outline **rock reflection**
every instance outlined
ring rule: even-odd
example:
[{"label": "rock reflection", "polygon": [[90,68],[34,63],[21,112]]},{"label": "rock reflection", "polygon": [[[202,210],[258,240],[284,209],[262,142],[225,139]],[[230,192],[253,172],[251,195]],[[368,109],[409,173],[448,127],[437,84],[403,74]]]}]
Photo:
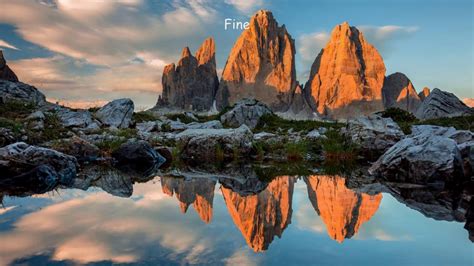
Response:
[{"label": "rock reflection", "polygon": [[174,193],[180,202],[180,206],[182,213],[186,213],[191,203],[203,222],[208,223],[212,220],[212,218],[214,191],[216,181],[206,178],[197,178],[186,180],[184,178],[162,177],[161,180],[162,192],[172,197]]},{"label": "rock reflection", "polygon": [[256,252],[268,249],[269,245],[273,240],[275,235],[281,237],[282,233],[291,222],[292,208],[292,200],[295,178],[286,176],[278,177],[271,181],[265,189],[257,194],[253,195],[242,195],[228,188],[221,186],[221,190],[228,210],[235,224],[241,232],[250,247]]},{"label": "rock reflection", "polygon": [[315,210],[321,217],[327,228],[328,235],[333,239],[341,243],[346,239],[355,235],[359,230],[362,224],[370,220],[377,210],[380,204],[382,197],[381,193],[373,196],[363,193],[357,193],[347,188],[345,183],[345,179],[339,176],[309,176],[304,178],[308,191],[308,196]]}]

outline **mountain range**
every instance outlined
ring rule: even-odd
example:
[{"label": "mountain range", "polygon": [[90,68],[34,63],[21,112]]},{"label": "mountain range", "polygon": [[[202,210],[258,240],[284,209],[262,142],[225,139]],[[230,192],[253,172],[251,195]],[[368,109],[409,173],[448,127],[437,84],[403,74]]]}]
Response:
[{"label": "mountain range", "polygon": [[[260,10],[250,18],[248,29],[243,31],[231,50],[219,81],[216,70],[215,45],[212,38],[206,39],[194,56],[190,54],[189,48],[185,48],[176,68],[174,64],[166,65],[162,76],[163,94],[158,98],[157,108],[167,107],[173,109],[201,111],[210,110],[222,110],[244,98],[254,98],[268,105],[272,110],[293,118],[311,119],[315,118],[346,119],[379,111],[392,107],[397,107],[415,114],[425,111],[416,112],[422,105],[423,100],[429,96],[430,90],[426,87],[418,94],[409,78],[405,74],[397,72],[386,76],[386,68],[382,57],[375,47],[366,40],[362,32],[345,22],[335,27],[328,42],[315,59],[311,67],[308,81],[303,86],[297,80],[295,66],[295,42],[283,24],[280,26],[270,11]],[[456,96],[452,100],[465,106]]]}]

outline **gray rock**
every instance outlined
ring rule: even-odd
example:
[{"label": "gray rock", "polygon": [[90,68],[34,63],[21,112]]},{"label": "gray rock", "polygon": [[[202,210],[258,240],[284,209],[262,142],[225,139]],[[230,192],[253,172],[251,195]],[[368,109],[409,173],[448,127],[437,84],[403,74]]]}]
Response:
[{"label": "gray rock", "polygon": [[213,121],[209,121],[202,123],[194,122],[187,124],[186,123],[186,128],[189,129],[222,129],[223,127],[220,121],[216,120],[211,120]]},{"label": "gray rock", "polygon": [[147,122],[138,123],[136,124],[136,128],[139,132],[144,133],[148,133],[154,131],[159,130],[158,125],[156,121],[145,121]]},{"label": "gray rock", "polygon": [[322,136],[318,129],[315,129],[311,131],[306,135],[307,140],[308,139],[316,140],[321,138]]},{"label": "gray rock", "polygon": [[71,138],[58,140],[43,144],[47,147],[53,148],[58,151],[68,155],[74,156],[80,163],[87,162],[92,162],[98,160],[101,156],[99,148],[93,144],[79,137],[76,136]]},{"label": "gray rock", "polygon": [[147,171],[150,169],[157,168],[165,162],[165,158],[155,151],[149,143],[145,141],[128,141],[120,146],[117,150],[112,153],[112,156],[117,160],[119,168],[126,168],[126,170],[133,170],[139,172]]},{"label": "gray rock", "polygon": [[405,136],[404,134],[398,125],[390,118],[384,118],[378,115],[371,115],[367,117],[363,116],[355,119],[349,120],[345,133],[352,139],[352,141],[360,145],[364,150],[382,153],[392,146]]},{"label": "gray rock", "polygon": [[245,124],[247,126],[251,129],[254,129],[257,125],[261,117],[266,114],[273,114],[269,107],[262,103],[254,99],[243,99],[235,104],[233,108],[229,111],[223,114],[220,118],[221,122],[230,126],[234,127],[238,127]]},{"label": "gray rock", "polygon": [[77,161],[74,157],[49,149],[40,147],[32,146],[22,142],[18,142],[7,146],[0,149],[0,160],[8,162],[4,170],[8,173],[1,178],[13,178],[40,166],[47,166],[49,167],[48,171],[43,171],[40,176],[44,176],[43,174],[49,173],[51,175],[50,179],[57,180],[59,184],[68,184],[76,177],[77,165]]},{"label": "gray rock", "polygon": [[91,125],[95,122],[90,112],[86,110],[73,111],[67,108],[60,108],[60,109],[56,111],[56,113],[64,127],[69,128],[86,128]]},{"label": "gray rock", "polygon": [[6,128],[1,128],[0,126],[0,147],[2,147],[13,143],[17,140],[16,139],[14,132],[10,129]]},{"label": "gray rock", "polygon": [[95,115],[102,123],[108,126],[119,128],[128,128],[131,122],[134,109],[134,104],[132,100],[126,98],[124,99],[120,99],[110,102],[98,110]]},{"label": "gray rock", "polygon": [[459,99],[453,94],[448,92],[442,91],[436,88],[429,94],[429,95],[422,103],[415,113],[416,117],[423,120],[430,119],[445,117],[453,117],[467,115],[474,115],[474,109],[467,106]]},{"label": "gray rock", "polygon": [[468,130],[457,130],[452,127],[445,127],[429,125],[416,125],[411,127],[412,133],[410,136],[411,137],[423,135],[434,135],[451,139],[455,141],[463,159],[466,173],[467,176],[472,176],[472,170],[474,170],[474,166],[472,154],[474,151],[474,133]]},{"label": "gray rock", "polygon": [[259,141],[264,141],[278,137],[278,135],[271,133],[265,132],[261,132],[253,135],[254,140]]},{"label": "gray rock", "polygon": [[384,153],[372,166],[369,170],[369,172],[391,181],[421,184],[442,183],[440,184],[455,183],[462,181],[464,174],[463,160],[461,154],[455,141],[446,137],[429,134],[421,134],[413,137],[408,137],[398,142]]},{"label": "gray rock", "polygon": [[44,95],[38,90],[34,87],[20,82],[13,82],[5,80],[0,80],[0,104],[5,102],[12,101],[16,101],[34,104],[35,105],[42,105],[46,103],[46,99]]},{"label": "gray rock", "polygon": [[26,118],[28,120],[44,120],[46,118],[43,112],[41,111],[35,111]]},{"label": "gray rock", "polygon": [[176,135],[175,139],[185,145],[181,155],[184,159],[191,159],[207,161],[215,159],[215,154],[218,147],[222,150],[224,157],[228,158],[233,157],[235,149],[241,154],[244,154],[250,151],[252,147],[253,134],[247,126],[243,125],[235,129],[188,129]]}]

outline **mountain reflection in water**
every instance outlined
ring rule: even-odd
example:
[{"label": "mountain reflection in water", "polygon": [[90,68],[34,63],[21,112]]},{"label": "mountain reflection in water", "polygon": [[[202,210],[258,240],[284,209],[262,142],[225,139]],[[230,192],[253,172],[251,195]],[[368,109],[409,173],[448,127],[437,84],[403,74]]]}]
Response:
[{"label": "mountain reflection in water", "polygon": [[[441,222],[425,218],[432,212],[435,219],[456,220],[447,207],[437,204],[415,203],[412,197],[405,202],[401,194],[392,196],[376,186],[371,189],[349,188],[346,179],[337,175],[278,176],[268,181],[259,180],[252,171],[239,174],[189,175],[184,178],[166,176],[143,179],[95,169],[98,174],[77,180],[68,188],[59,188],[47,194],[38,194],[22,186],[20,190],[2,188],[3,209],[0,209],[0,264],[48,264],[51,260],[75,263],[98,263],[189,264],[312,264],[317,256],[322,264],[352,262],[356,264],[364,262],[369,258],[362,250],[371,249],[374,263],[383,257],[397,257],[382,247],[387,247],[403,252],[414,249],[418,250],[418,256],[405,255],[406,262],[414,263],[425,262],[437,254],[436,248],[426,248],[429,242],[438,241],[443,249],[453,249],[448,261],[467,262],[472,261],[472,248],[460,223]],[[397,202],[399,201],[420,211],[422,215]],[[275,236],[282,238],[276,242]]]}]

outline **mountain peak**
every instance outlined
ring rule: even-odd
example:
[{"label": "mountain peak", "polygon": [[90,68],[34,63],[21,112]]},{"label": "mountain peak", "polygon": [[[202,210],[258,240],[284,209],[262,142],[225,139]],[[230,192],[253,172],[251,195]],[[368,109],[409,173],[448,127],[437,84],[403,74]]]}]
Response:
[{"label": "mountain peak", "polygon": [[191,56],[191,53],[189,47],[188,48],[187,46],[183,48],[181,56],[183,58]]},{"label": "mountain peak", "polygon": [[216,95],[216,101],[218,109],[231,105],[243,98],[251,98],[259,100],[277,111],[281,110],[285,112],[290,103],[292,93],[296,85],[295,54],[295,50],[294,41],[290,35],[284,27],[279,27],[271,12],[266,10],[260,10],[251,17],[248,29],[243,31],[238,39],[235,43],[230,53],[222,74],[221,84]]},{"label": "mountain peak", "polygon": [[374,47],[366,41],[363,35],[356,27],[352,27],[346,22],[336,26],[332,32],[330,39],[324,48],[319,54],[312,65],[310,77],[305,86],[312,98],[313,104],[316,110],[321,114],[331,118],[340,118],[344,119],[371,113],[377,111],[383,110],[382,97],[382,88],[385,76],[385,66],[382,57]]},{"label": "mountain peak", "polygon": [[16,75],[9,67],[6,63],[6,59],[4,57],[3,52],[4,51],[0,50],[0,80],[6,80],[14,82],[18,82],[19,81],[17,76]]}]

